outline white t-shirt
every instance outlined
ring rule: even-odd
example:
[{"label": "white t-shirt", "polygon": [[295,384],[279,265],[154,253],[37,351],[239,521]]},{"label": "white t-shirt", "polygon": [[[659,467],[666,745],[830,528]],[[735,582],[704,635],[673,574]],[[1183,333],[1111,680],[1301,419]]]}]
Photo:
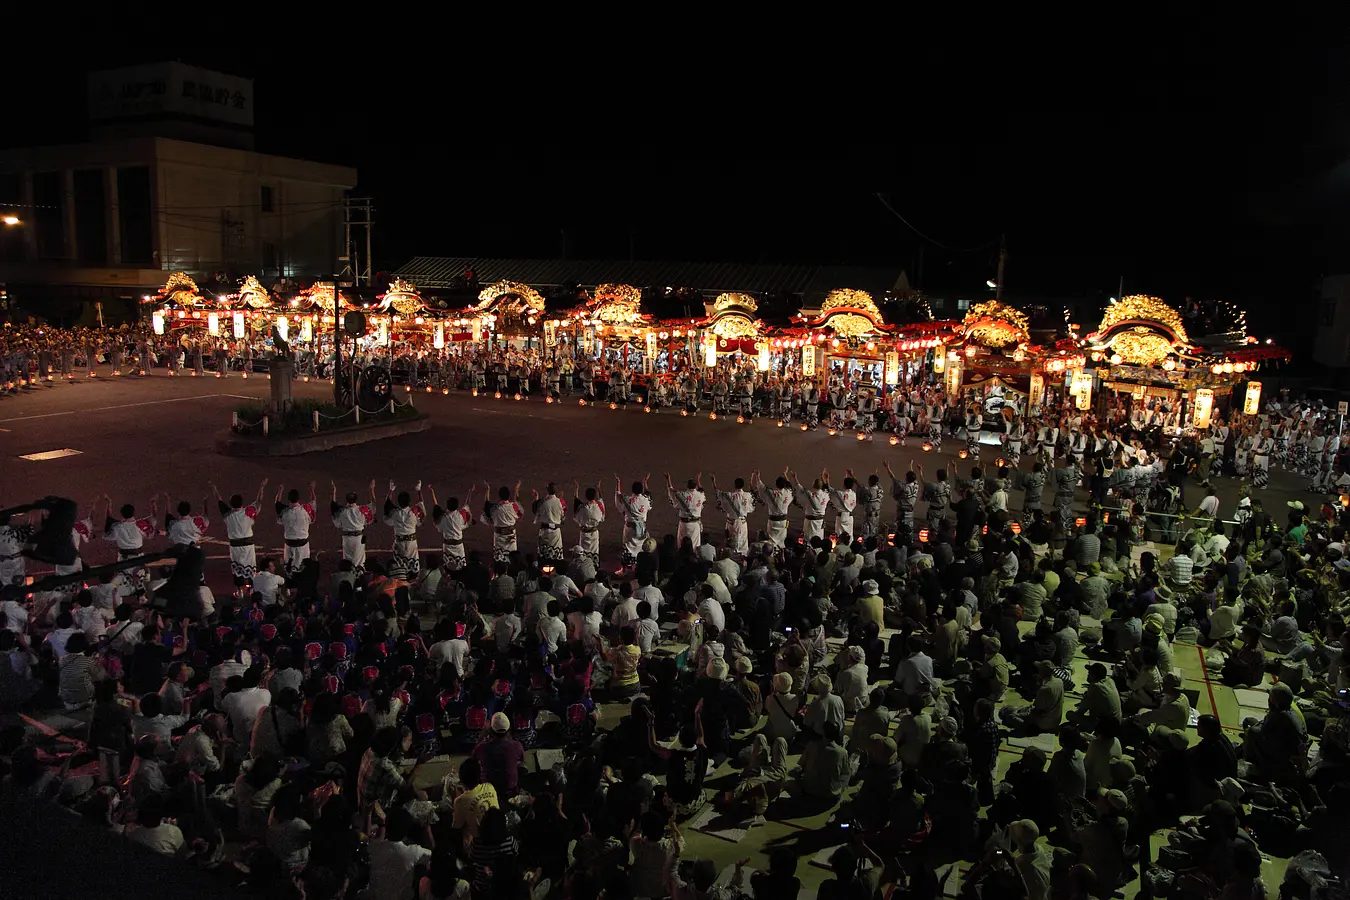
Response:
[{"label": "white t-shirt", "polygon": [[28,612],[22,604],[12,600],[0,601],[0,614],[3,618],[5,629],[19,633],[26,633],[28,624]]},{"label": "white t-shirt", "polygon": [[434,643],[428,650],[429,658],[438,664],[451,663],[459,675],[463,676],[466,662],[469,656],[470,650],[468,643],[461,639],[454,638]]},{"label": "white t-shirt", "polygon": [[701,601],[698,608],[700,616],[709,624],[716,628],[718,632],[725,630],[725,615],[721,603],[715,598],[708,598]]},{"label": "white t-shirt", "polygon": [[265,689],[256,687],[235,692],[225,697],[221,707],[229,718],[233,736],[237,742],[247,744],[251,741],[252,731],[260,711],[271,703],[271,692]]},{"label": "white t-shirt", "polygon": [[557,617],[544,615],[540,620],[538,630],[544,643],[550,653],[557,651],[558,646],[566,640],[567,627],[564,621]]},{"label": "white t-shirt", "polygon": [[125,833],[128,840],[161,855],[174,856],[181,854],[186,846],[184,835],[177,825],[165,822],[153,827],[136,827],[128,829]]},{"label": "white t-shirt", "polygon": [[273,605],[277,599],[276,593],[278,589],[284,582],[284,577],[264,570],[255,573],[253,577],[253,590],[262,596],[263,605]]},{"label": "white t-shirt", "polygon": [[366,900],[411,900],[415,892],[412,877],[413,870],[417,865],[430,859],[432,852],[418,845],[408,845],[401,842],[378,839],[369,843],[370,884],[365,893]]}]

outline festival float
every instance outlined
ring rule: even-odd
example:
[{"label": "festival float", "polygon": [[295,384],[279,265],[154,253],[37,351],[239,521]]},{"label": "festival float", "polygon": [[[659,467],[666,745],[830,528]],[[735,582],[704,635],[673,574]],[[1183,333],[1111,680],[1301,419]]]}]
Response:
[{"label": "festival float", "polygon": [[[1248,333],[1245,313],[1227,301],[1217,304],[1217,315],[1210,321],[1188,325],[1179,312],[1160,298],[1147,295],[1129,295],[1109,304],[1096,331],[1088,335],[1083,343],[1098,366],[1103,390],[1130,395],[1136,404],[1156,400],[1183,404],[1183,427],[1208,428],[1216,412],[1233,411],[1236,389],[1246,382],[1241,405],[1253,415],[1259,407],[1261,384],[1250,377],[1267,363],[1279,363],[1292,358],[1288,351],[1268,341],[1264,345]],[[1204,327],[1205,334],[1196,334],[1197,325]]]}]

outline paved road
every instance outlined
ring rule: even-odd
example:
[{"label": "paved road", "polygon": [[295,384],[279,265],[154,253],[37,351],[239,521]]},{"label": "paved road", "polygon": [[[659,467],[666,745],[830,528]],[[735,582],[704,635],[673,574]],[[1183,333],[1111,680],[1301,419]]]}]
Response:
[{"label": "paved road", "polygon": [[[861,474],[879,470],[884,458],[902,472],[913,458],[929,471],[956,462],[957,442],[948,441],[943,454],[923,453],[913,440],[907,448],[889,447],[883,438],[863,444],[847,433],[832,438],[823,430],[805,433],[763,419],[747,424],[663,412],[645,415],[639,406],[613,412],[604,406],[472,398],[466,393],[412,395],[415,403],[433,417],[433,427],[424,433],[299,457],[273,460],[237,459],[216,454],[213,441],[228,429],[232,410],[247,400],[268,395],[267,379],[167,377],[162,375],[60,383],[0,399],[0,502],[18,503],[53,492],[85,503],[105,493],[145,511],[150,493],[166,491],[198,505],[213,480],[224,494],[240,491],[251,499],[263,477],[270,478],[268,502],[278,483],[305,488],[311,480],[319,482],[320,518],[314,530],[314,550],[333,552],[339,543],[326,514],[330,480],[365,494],[372,478],[382,498],[390,477],[407,486],[420,478],[435,486],[442,499],[477,483],[476,509],[485,477],[495,485],[522,480],[524,495],[554,479],[570,493],[570,482],[600,483],[611,499],[616,471],[626,483],[649,472],[657,495],[651,526],[659,535],[674,530],[676,518],[662,491],[667,470],[679,481],[701,469],[727,484],[756,466],[776,475],[787,464],[807,479],[826,465],[839,478],[848,466]],[[1294,475],[1276,471],[1264,499],[1272,511],[1294,497],[1314,501]],[[257,530],[260,546],[280,547],[280,534],[273,518],[260,517]],[[605,554],[617,557],[620,525],[614,517],[602,528]],[[1218,482],[1225,515],[1234,509],[1237,483],[1228,478]],[[370,550],[385,549],[393,533],[381,524],[371,529]],[[90,564],[112,560],[110,546],[97,541],[85,555]],[[296,396],[326,397],[328,385],[296,382]],[[19,457],[63,448],[79,454],[38,462]],[[480,525],[467,540],[470,547],[487,548],[491,536]],[[709,508],[704,521],[719,533],[718,511]],[[751,518],[752,529],[764,526],[762,512]],[[1198,488],[1189,484],[1187,499],[1196,503]],[[429,529],[422,546],[438,546]],[[563,535],[570,545],[576,532],[568,526]],[[532,544],[528,527],[521,533],[527,548]],[[217,520],[208,534],[222,536]],[[1021,506],[1020,492],[1014,492],[1013,506]],[[208,553],[224,557],[219,544]],[[987,446],[986,461],[998,452]]]}]

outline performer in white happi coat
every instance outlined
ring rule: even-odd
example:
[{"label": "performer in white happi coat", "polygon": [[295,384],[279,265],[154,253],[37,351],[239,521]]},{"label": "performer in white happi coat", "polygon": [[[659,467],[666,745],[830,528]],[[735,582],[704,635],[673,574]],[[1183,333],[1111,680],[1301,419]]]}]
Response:
[{"label": "performer in white happi coat", "polygon": [[32,524],[27,521],[15,521],[11,515],[0,516],[0,587],[23,584],[26,576],[25,558],[21,555],[23,548],[32,538],[35,530]]},{"label": "performer in white happi coat", "polygon": [[468,489],[462,508],[457,497],[448,498],[445,508],[440,507],[433,487],[427,485],[433,504],[433,521],[440,532],[442,538],[443,568],[448,571],[457,571],[463,569],[467,563],[464,547],[463,532],[464,528],[472,523],[471,507],[474,490],[473,485]]},{"label": "performer in white happi coat", "polygon": [[556,485],[550,481],[546,488],[546,495],[541,498],[537,491],[532,492],[533,496],[532,510],[534,515],[534,521],[538,528],[538,560],[540,564],[558,564],[564,560],[564,553],[561,530],[565,511],[562,503],[556,494]]},{"label": "performer in white happi coat", "polygon": [[217,501],[217,506],[222,516],[228,542],[232,575],[237,578],[253,579],[257,566],[254,539],[254,524],[260,508],[268,481],[264,479],[259,488],[257,497],[251,505],[245,505],[243,495],[233,494],[228,504],[224,501],[215,485],[210,485]]},{"label": "performer in white happi coat", "polygon": [[845,477],[842,488],[836,488],[830,485],[828,471],[823,471],[822,476],[822,483],[829,495],[831,505],[836,513],[835,534],[839,540],[845,535],[854,536],[854,519],[853,514],[857,504],[857,497],[854,488],[855,482],[851,474]]},{"label": "performer in white happi coat", "polygon": [[394,541],[389,568],[389,575],[411,582],[420,572],[420,555],[416,531],[425,516],[425,504],[421,496],[422,482],[418,481],[414,489],[419,493],[418,502],[414,504],[408,491],[399,492],[395,498],[396,484],[391,479],[384,507],[384,522],[394,531]]},{"label": "performer in white happi coat", "polygon": [[517,534],[517,524],[524,516],[524,512],[514,497],[518,496],[520,482],[518,481],[513,489],[503,486],[498,491],[498,498],[495,502],[491,498],[491,484],[484,481],[488,498],[485,502],[481,521],[494,528],[493,561],[508,562],[511,554],[518,549]]},{"label": "performer in white happi coat", "polygon": [[867,485],[858,485],[856,489],[858,504],[863,513],[861,534],[856,536],[864,538],[879,537],[881,533],[881,520],[884,491],[881,486],[879,476],[874,473],[869,476]]},{"label": "performer in white happi coat", "polygon": [[[157,515],[157,499],[151,498],[151,515],[143,518],[136,518],[134,506],[128,503],[120,508],[120,519],[114,520],[111,515],[111,499],[105,494],[106,507],[104,538],[117,546],[119,561],[142,555],[144,538],[156,536],[154,520]],[[146,586],[147,580],[147,570],[139,567],[124,574],[125,578],[121,595],[126,596]]]},{"label": "performer in white happi coat", "polygon": [[[209,525],[209,521],[205,516],[192,514],[191,502],[182,501],[177,505],[176,513],[166,511],[165,524],[169,545],[169,553],[180,553],[188,547],[198,545]],[[170,495],[166,492],[164,496],[166,510],[172,508]],[[209,505],[209,498],[203,501],[204,511]]]},{"label": "performer in white happi coat", "polygon": [[617,507],[624,517],[623,539],[624,547],[622,557],[625,568],[633,565],[646,537],[646,520],[651,508],[651,501],[647,489],[647,480],[632,482],[632,493],[628,495],[623,494],[621,478],[616,474],[616,487],[615,498]]},{"label": "performer in white happi coat", "polygon": [[573,506],[573,518],[580,530],[578,545],[573,549],[577,555],[587,557],[594,564],[598,565],[600,548],[599,527],[606,517],[605,507],[595,487],[587,487],[583,501],[578,482],[574,481]]},{"label": "performer in white happi coat", "polygon": [[711,484],[718,498],[718,504],[726,515],[726,547],[733,556],[743,557],[747,555],[749,550],[747,517],[753,512],[755,507],[753,495],[745,490],[745,479],[736,477],[732,491],[718,490],[715,477],[712,477]]},{"label": "performer in white happi coat", "polygon": [[809,543],[813,538],[824,537],[824,515],[830,501],[829,493],[823,486],[824,472],[821,478],[817,478],[809,490],[802,485],[795,471],[788,473],[794,487],[795,500],[804,509],[803,537]]},{"label": "performer in white happi coat", "polygon": [[908,536],[915,534],[914,527],[915,507],[919,496],[920,480],[922,476],[922,466],[918,467],[917,475],[912,459],[904,481],[897,478],[888,461],[883,462],[892,482],[891,492],[896,502],[897,534]]},{"label": "performer in white happi coat", "polygon": [[793,491],[785,473],[776,479],[775,486],[771,489],[766,488],[757,471],[752,473],[751,477],[757,499],[766,508],[768,520],[766,530],[770,542],[777,550],[785,549],[788,531],[788,509],[793,500]]},{"label": "performer in white happi coat", "polygon": [[357,493],[353,491],[346,494],[344,504],[338,505],[336,484],[332,482],[331,514],[334,526],[340,534],[343,558],[351,563],[355,573],[359,574],[364,571],[366,558],[366,528],[375,522],[374,509],[376,504],[375,483],[373,479],[369,485],[371,493],[370,505],[360,505]]},{"label": "performer in white happi coat", "polygon": [[311,496],[308,504],[301,504],[299,491],[294,489],[288,493],[286,503],[281,502],[285,485],[279,486],[275,502],[279,523],[282,527],[285,546],[284,565],[287,576],[293,576],[310,556],[310,527],[315,520],[315,507],[317,503],[315,492],[315,482],[310,482]]},{"label": "performer in white happi coat", "polygon": [[[92,539],[94,531],[93,518],[95,509],[91,506],[88,516],[84,519],[76,522],[72,529],[72,543],[77,555],[70,565],[55,564],[54,569],[57,576],[69,575],[83,570],[83,564],[80,555],[80,547]],[[3,584],[3,578],[0,578],[0,584]]]},{"label": "performer in white happi coat", "polygon": [[155,536],[156,530],[154,520],[157,514],[157,498],[151,498],[151,515],[143,518],[136,518],[133,504],[126,504],[120,508],[120,519],[113,519],[110,511],[111,501],[105,494],[108,508],[105,521],[104,538],[114,543],[117,547],[119,560],[141,555],[145,538]]},{"label": "performer in white happi coat", "polygon": [[668,495],[677,512],[679,520],[676,533],[677,547],[682,546],[686,538],[696,553],[701,543],[702,530],[701,515],[707,498],[701,487],[701,472],[693,479],[689,479],[685,490],[675,490],[670,474],[666,473]]}]

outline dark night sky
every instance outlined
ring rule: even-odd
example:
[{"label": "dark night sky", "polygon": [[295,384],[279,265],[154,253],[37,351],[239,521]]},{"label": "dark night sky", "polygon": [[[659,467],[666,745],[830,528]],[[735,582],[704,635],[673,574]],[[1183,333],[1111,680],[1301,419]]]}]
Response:
[{"label": "dark night sky", "polygon": [[[1317,277],[1350,261],[1327,258],[1350,208],[1350,69],[1343,49],[1292,41],[1261,50],[1175,33],[1151,49],[1102,47],[1044,51],[974,74],[960,48],[907,55],[893,82],[868,81],[878,93],[823,102],[786,84],[767,101],[721,97],[704,120],[654,94],[628,97],[626,121],[584,87],[555,87],[557,95],[517,105],[493,90],[500,79],[470,65],[448,63],[433,77],[398,65],[318,66],[313,54],[258,63],[235,51],[182,52],[182,61],[256,78],[258,149],[355,165],[377,206],[377,268],[390,269],[413,255],[557,257],[565,229],[572,258],[628,258],[631,242],[637,258],[904,265],[914,281],[922,246],[924,289],[975,292],[993,275],[999,234],[1008,235],[1008,292],[1014,297],[1106,296],[1124,275],[1126,292],[1238,298],[1256,312],[1311,298]],[[39,128],[52,142],[81,136],[85,67],[0,84],[0,109],[29,128],[0,131],[10,144]],[[165,53],[127,51],[82,57],[89,68],[156,60]],[[878,191],[913,225],[950,247],[987,246],[979,252],[954,253],[918,237],[875,199]]]}]

